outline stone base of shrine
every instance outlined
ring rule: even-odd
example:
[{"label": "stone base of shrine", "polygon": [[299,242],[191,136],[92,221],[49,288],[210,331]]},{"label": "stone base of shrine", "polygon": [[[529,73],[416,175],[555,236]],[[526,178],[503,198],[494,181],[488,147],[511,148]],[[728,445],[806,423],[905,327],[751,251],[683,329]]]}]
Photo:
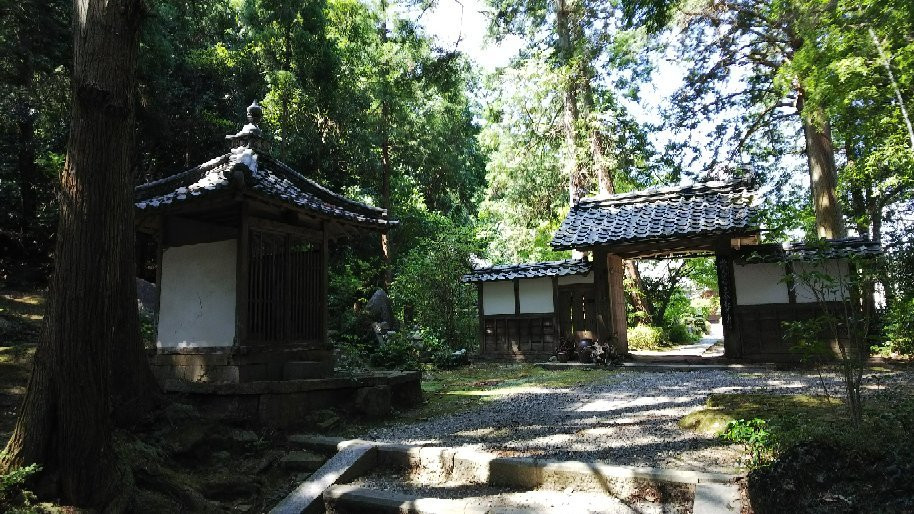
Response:
[{"label": "stone base of shrine", "polygon": [[152,370],[159,383],[164,385],[167,380],[176,379],[191,382],[222,383],[243,383],[256,381],[324,378],[332,375],[334,366],[332,348],[328,345],[315,343],[291,346],[198,347],[159,349],[150,359]]},{"label": "stone base of shrine", "polygon": [[383,416],[392,408],[406,409],[422,403],[421,371],[391,372],[379,371],[361,375],[292,380],[258,381],[234,383],[193,382],[171,378],[164,381],[164,391],[179,401],[193,405],[205,417],[229,423],[252,423],[275,428],[290,428],[307,424],[315,411],[332,408],[358,415]]}]

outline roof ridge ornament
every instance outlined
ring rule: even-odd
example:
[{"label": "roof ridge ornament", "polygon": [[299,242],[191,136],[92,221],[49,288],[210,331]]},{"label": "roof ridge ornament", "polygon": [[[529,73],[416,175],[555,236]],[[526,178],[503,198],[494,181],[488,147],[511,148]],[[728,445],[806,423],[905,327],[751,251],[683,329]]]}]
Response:
[{"label": "roof ridge ornament", "polygon": [[247,122],[238,133],[231,135],[226,135],[226,138],[229,142],[231,148],[245,147],[257,151],[268,151],[268,142],[264,137],[259,125],[262,120],[263,113],[263,109],[256,99],[246,108],[246,114]]}]

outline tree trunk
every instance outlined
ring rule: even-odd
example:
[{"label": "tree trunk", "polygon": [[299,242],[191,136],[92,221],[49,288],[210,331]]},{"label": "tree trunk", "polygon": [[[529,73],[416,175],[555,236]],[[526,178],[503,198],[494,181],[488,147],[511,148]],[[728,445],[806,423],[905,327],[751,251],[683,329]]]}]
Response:
[{"label": "tree trunk", "polygon": [[596,119],[595,101],[592,83],[593,77],[592,68],[588,65],[582,66],[581,81],[582,100],[584,108],[584,118],[588,121],[589,129],[589,138],[592,162],[592,169],[597,181],[600,194],[615,194],[614,180],[615,163],[611,162],[607,150],[606,140]]},{"label": "tree trunk", "polygon": [[[389,101],[390,95],[388,80],[389,67],[386,58],[380,67],[382,74],[381,129],[381,199],[382,207],[390,214],[392,202],[391,198],[390,123],[390,105]],[[383,285],[385,290],[389,292],[393,279],[393,269],[392,265],[393,251],[389,234],[385,231],[381,235],[381,241],[382,257],[384,261]],[[379,30],[382,44],[386,44],[388,40],[387,29],[387,4],[385,0],[382,4],[382,13],[384,19]]]},{"label": "tree trunk", "polygon": [[[837,197],[837,174],[830,125],[821,109],[817,110],[814,117],[804,111],[803,91],[799,91],[797,106],[801,116],[806,143],[806,151],[808,162],[812,200],[815,213],[817,235],[822,238],[831,239],[843,238],[846,234],[841,211],[841,207]],[[813,120],[819,120],[819,127]]]},{"label": "tree trunk", "polygon": [[[119,465],[112,443],[112,392],[118,381],[112,379],[113,374],[134,374],[136,353],[140,351],[138,334],[127,334],[136,324],[135,280],[133,275],[134,243],[133,169],[131,163],[134,123],[135,72],[141,4],[138,0],[76,0],[74,4],[74,33],[73,102],[66,161],[59,190],[59,220],[54,272],[51,279],[45,330],[39,344],[35,369],[2,463],[5,470],[35,462],[43,465],[42,479],[65,504],[119,511],[129,490],[130,472]],[[111,365],[117,359],[117,370]]]},{"label": "tree trunk", "polygon": [[579,116],[579,112],[577,104],[577,80],[571,68],[573,56],[573,43],[571,39],[571,0],[557,0],[556,9],[556,31],[558,38],[558,55],[563,68],[563,128],[565,157],[564,162],[564,170],[569,182],[569,202],[573,207],[585,194],[584,179],[581,166],[577,157],[577,137],[576,133]]},{"label": "tree trunk", "polygon": [[27,103],[21,107],[18,121],[17,162],[18,175],[17,180],[20,192],[21,207],[20,214],[20,230],[24,233],[30,231],[37,217],[37,199],[36,186],[38,170],[35,160],[36,156],[34,126],[34,116],[29,105]]},{"label": "tree trunk", "polygon": [[644,312],[652,320],[654,316],[654,307],[644,292],[644,284],[639,271],[636,266],[634,261],[630,260],[626,260],[624,264],[626,277],[630,280],[634,289],[628,293],[629,300],[637,311]]}]

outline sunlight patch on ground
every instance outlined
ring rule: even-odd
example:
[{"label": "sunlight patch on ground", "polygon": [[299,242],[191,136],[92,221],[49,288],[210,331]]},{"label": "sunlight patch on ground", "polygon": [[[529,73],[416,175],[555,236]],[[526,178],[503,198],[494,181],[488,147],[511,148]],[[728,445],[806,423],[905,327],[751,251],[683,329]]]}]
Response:
[{"label": "sunlight patch on ground", "polygon": [[695,396],[681,396],[677,397],[661,396],[655,396],[653,397],[644,397],[636,399],[614,400],[609,400],[601,399],[586,403],[585,405],[574,410],[578,412],[609,412],[625,408],[636,407],[646,407],[666,403],[687,403],[693,400]]},{"label": "sunlight patch on ground", "polygon": [[517,386],[515,387],[507,387],[485,390],[468,390],[450,391],[444,394],[450,395],[471,396],[505,396],[524,393],[541,394],[550,394],[565,393],[570,392],[566,389],[555,389],[530,386]]}]

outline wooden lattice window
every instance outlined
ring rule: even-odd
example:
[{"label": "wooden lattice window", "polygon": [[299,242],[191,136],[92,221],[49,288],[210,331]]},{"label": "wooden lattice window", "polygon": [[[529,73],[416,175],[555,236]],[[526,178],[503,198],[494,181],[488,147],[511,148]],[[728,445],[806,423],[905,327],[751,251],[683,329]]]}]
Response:
[{"label": "wooden lattice window", "polygon": [[253,230],[250,235],[248,307],[248,339],[253,342],[313,342],[321,340],[321,306],[324,299],[321,295],[322,265],[320,245],[292,235]]}]

